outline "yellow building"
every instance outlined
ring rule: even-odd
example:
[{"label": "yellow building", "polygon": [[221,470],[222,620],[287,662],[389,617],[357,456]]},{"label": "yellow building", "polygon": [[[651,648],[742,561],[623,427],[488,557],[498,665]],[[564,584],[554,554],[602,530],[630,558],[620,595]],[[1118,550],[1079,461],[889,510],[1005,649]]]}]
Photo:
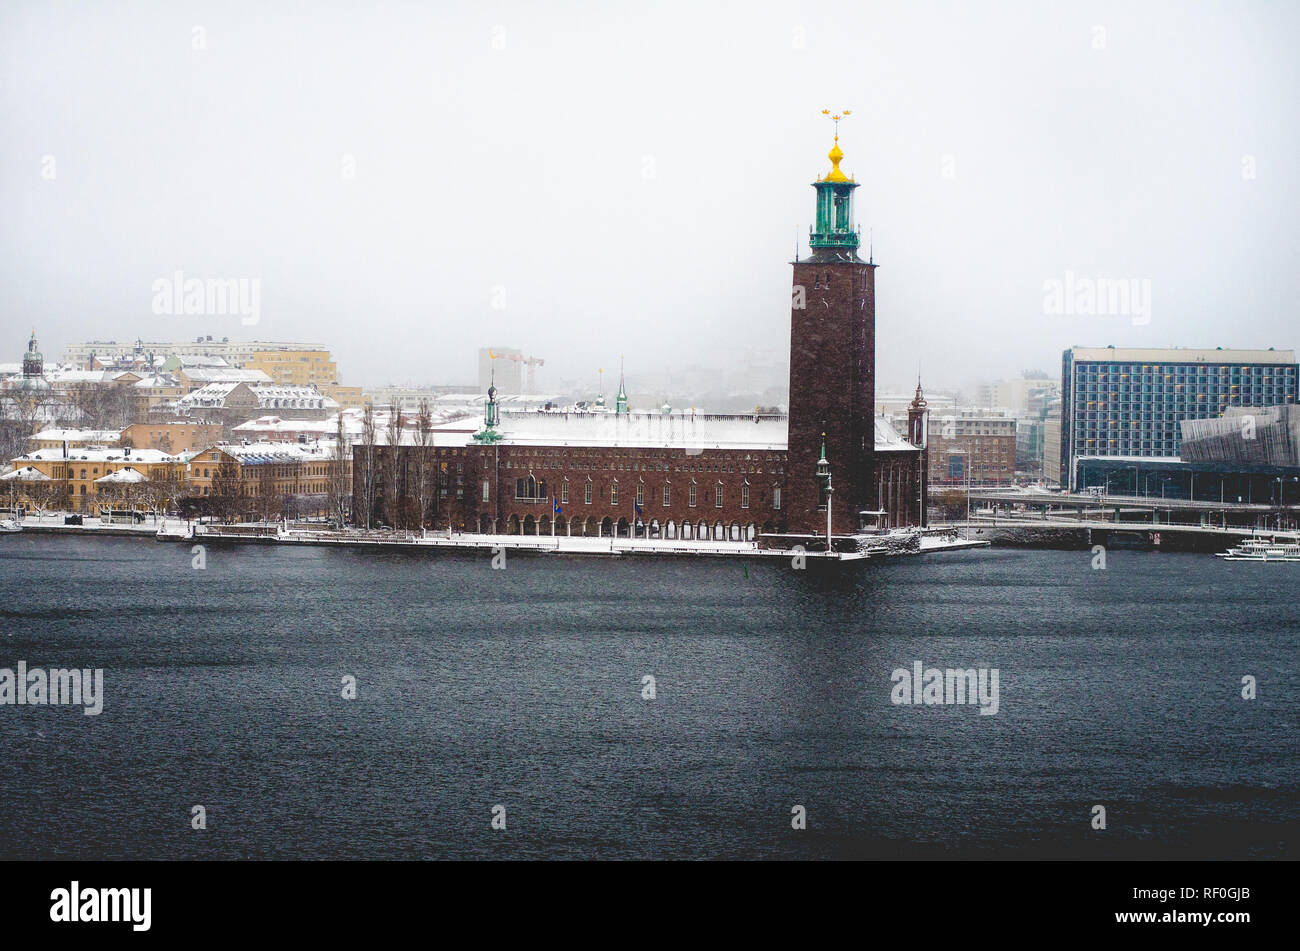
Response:
[{"label": "yellow building", "polygon": [[357,408],[363,408],[366,401],[362,391],[362,387],[343,386],[338,384],[326,384],[318,387],[323,394],[333,399],[337,402],[340,409]]},{"label": "yellow building", "polygon": [[163,507],[188,492],[185,466],[180,458],[156,450],[120,448],[82,448],[35,450],[11,462],[15,470],[30,466],[48,477],[49,483],[10,484],[3,494],[34,505],[38,502],[45,508],[60,508],[93,514],[98,512],[101,492],[111,493],[119,504],[124,490],[120,487],[105,487],[98,480],[124,469],[132,469],[144,476],[149,484],[131,490],[140,508],[149,508],[151,503]]},{"label": "yellow building", "polygon": [[268,375],[274,383],[282,385],[315,385],[320,393],[335,400],[341,408],[361,408],[363,404],[362,388],[339,385],[337,365],[327,350],[286,350],[282,351],[259,351],[243,364],[244,368],[260,370]]},{"label": "yellow building", "polygon": [[327,350],[299,350],[295,351],[258,351],[242,366],[246,369],[257,369],[266,373],[274,383],[284,385],[316,385],[324,393],[324,385],[338,383],[337,365]]},{"label": "yellow building", "polygon": [[352,460],[349,454],[343,458],[341,479],[332,444],[311,444],[258,442],[247,444],[226,443],[209,447],[188,458],[189,494],[202,498],[223,497],[237,499],[234,515],[255,517],[270,512],[275,515],[287,513],[297,517],[329,514],[328,498],[332,480],[337,480],[336,488],[349,498],[352,490]]},{"label": "yellow building", "polygon": [[121,434],[121,443],[139,449],[153,449],[172,454],[203,449],[216,443],[222,438],[223,433],[221,424],[202,423],[186,420],[177,421],[138,423],[126,427]]},{"label": "yellow building", "polygon": [[187,388],[174,378],[160,375],[150,375],[131,385],[132,419],[139,421],[147,420],[151,409],[161,403],[174,401],[187,393]]}]

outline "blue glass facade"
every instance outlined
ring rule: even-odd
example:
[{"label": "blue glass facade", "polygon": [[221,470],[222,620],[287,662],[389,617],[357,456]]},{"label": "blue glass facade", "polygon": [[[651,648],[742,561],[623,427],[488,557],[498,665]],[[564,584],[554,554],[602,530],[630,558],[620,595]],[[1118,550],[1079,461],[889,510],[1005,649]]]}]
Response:
[{"label": "blue glass facade", "polygon": [[1228,406],[1267,406],[1300,401],[1298,369],[1295,363],[1214,362],[1209,360],[1179,361],[1180,350],[1168,350],[1168,360],[1128,360],[1118,350],[1116,360],[1080,359],[1075,350],[1066,350],[1063,357],[1061,458],[1063,480],[1068,472],[1072,489],[1076,479],[1074,460],[1080,456],[1178,457],[1181,446],[1181,420],[1219,417]]}]

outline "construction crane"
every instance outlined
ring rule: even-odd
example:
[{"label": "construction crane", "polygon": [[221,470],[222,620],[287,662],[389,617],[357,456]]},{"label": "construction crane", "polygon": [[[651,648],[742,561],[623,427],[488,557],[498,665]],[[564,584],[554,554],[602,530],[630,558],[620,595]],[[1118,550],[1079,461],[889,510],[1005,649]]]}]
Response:
[{"label": "construction crane", "polygon": [[544,359],[531,356],[524,356],[518,353],[505,353],[503,357],[517,363],[523,364],[526,368],[525,394],[530,395],[535,395],[535,367],[544,365]]},{"label": "construction crane", "polygon": [[527,368],[526,372],[525,393],[529,395],[535,395],[535,367],[544,365],[544,359],[531,356],[525,356],[517,352],[504,352],[499,354],[489,349],[488,354],[491,359],[507,359],[519,364],[523,364]]}]

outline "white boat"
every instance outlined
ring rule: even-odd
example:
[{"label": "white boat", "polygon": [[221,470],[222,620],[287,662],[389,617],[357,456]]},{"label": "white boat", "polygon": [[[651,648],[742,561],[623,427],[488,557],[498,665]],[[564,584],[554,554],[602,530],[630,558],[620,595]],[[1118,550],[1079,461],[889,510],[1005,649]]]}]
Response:
[{"label": "white boat", "polygon": [[1217,553],[1215,556],[1227,560],[1244,560],[1262,562],[1300,562],[1300,543],[1295,543],[1261,539],[1249,539],[1224,553]]},{"label": "white boat", "polygon": [[0,521],[0,532],[7,533],[14,533],[23,531],[21,526],[15,519],[5,519]]}]

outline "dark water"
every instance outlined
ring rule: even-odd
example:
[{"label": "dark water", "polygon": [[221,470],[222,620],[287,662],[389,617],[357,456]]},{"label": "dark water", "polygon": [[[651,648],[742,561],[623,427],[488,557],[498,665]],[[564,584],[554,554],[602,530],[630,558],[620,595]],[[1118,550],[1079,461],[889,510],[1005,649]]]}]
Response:
[{"label": "dark water", "polygon": [[[718,561],[511,557],[506,571],[490,571],[488,556],[211,546],[206,570],[192,570],[189,547],[141,540],[0,536],[0,666],[104,667],[106,702],[98,718],[67,707],[0,706],[0,856],[69,858],[788,857],[822,856],[1296,857],[1300,818],[1300,729],[1297,724],[1300,565],[1228,564],[1206,556],[1111,552],[1107,571],[1091,570],[1091,553],[997,550],[902,560],[831,578],[782,566]],[[893,706],[889,673],[916,660],[938,666],[999,668],[1001,712],[981,717],[974,707]],[[207,806],[208,830],[190,830],[191,805]],[[791,830],[791,805],[807,807],[808,830]],[[1241,699],[1242,675],[1258,678],[1259,699]],[[1107,830],[1090,829],[1090,808],[1107,807]],[[339,697],[344,674],[357,676],[357,700]],[[493,805],[506,806],[507,831],[490,829]],[[641,699],[642,676],[657,678],[657,700]]]}]

